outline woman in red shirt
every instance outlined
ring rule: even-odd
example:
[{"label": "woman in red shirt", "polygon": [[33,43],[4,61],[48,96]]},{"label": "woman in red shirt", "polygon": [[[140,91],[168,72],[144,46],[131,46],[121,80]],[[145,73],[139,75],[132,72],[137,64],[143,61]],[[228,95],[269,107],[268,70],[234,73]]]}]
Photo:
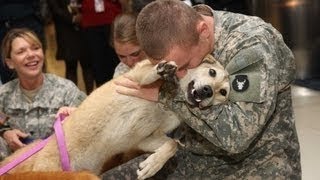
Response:
[{"label": "woman in red shirt", "polygon": [[109,80],[113,77],[114,70],[116,66],[119,61],[113,49],[110,45],[110,33],[111,25],[114,19],[117,15],[121,13],[121,3],[117,0],[82,0],[82,9],[81,7],[82,16],[81,25],[84,31],[85,37],[89,46],[88,50],[91,55],[92,62],[96,85],[98,87]]}]

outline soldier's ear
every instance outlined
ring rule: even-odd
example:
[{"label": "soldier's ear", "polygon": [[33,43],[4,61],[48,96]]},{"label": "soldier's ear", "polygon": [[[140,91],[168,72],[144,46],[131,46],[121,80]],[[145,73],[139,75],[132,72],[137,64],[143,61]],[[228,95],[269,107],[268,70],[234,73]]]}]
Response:
[{"label": "soldier's ear", "polygon": [[197,26],[197,31],[198,29],[200,41],[208,41],[209,37],[210,37],[210,33],[208,25],[205,21],[200,21]]}]

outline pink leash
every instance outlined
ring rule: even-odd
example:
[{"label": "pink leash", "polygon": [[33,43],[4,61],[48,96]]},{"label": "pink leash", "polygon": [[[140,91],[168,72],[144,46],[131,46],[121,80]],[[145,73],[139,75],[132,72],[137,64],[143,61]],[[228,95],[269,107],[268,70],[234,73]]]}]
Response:
[{"label": "pink leash", "polygon": [[[71,169],[69,158],[67,151],[64,135],[62,128],[61,122],[64,120],[65,116],[60,115],[56,120],[54,124],[54,128],[57,141],[60,155],[61,166],[62,166],[63,171],[70,171]],[[0,176],[11,170],[11,169],[15,167],[42,149],[47,143],[50,137],[46,138],[48,139],[43,140],[26,152],[16,159],[15,159],[4,166],[0,168]]]},{"label": "pink leash", "polygon": [[54,127],[56,137],[58,145],[60,156],[60,160],[63,171],[71,171],[71,169],[68,152],[67,151],[66,143],[65,142],[65,138],[61,123],[64,120],[65,116],[59,115],[59,116],[55,122]]}]

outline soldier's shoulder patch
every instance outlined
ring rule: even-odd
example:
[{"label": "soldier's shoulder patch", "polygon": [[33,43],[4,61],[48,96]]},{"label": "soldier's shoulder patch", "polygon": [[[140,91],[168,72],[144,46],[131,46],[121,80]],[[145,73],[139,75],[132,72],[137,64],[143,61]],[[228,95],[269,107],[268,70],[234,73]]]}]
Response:
[{"label": "soldier's shoulder patch", "polygon": [[263,95],[264,88],[261,83],[262,83],[262,79],[260,74],[257,72],[252,72],[248,73],[242,73],[231,75],[230,76],[231,89],[229,97],[230,101],[237,102],[260,102],[264,101],[265,97]]},{"label": "soldier's shoulder patch", "polygon": [[236,92],[241,92],[246,91],[249,87],[250,83],[248,77],[249,76],[242,74],[244,75],[236,75],[232,83],[232,86],[233,90],[238,91]]}]

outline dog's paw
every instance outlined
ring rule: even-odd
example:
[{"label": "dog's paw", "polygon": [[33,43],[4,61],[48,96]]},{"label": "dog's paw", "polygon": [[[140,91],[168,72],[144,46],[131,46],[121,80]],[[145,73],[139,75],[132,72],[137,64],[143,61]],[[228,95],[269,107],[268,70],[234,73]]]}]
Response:
[{"label": "dog's paw", "polygon": [[157,69],[157,74],[161,76],[164,80],[172,81],[175,80],[175,75],[177,68],[177,66],[175,62],[174,61],[170,61],[168,62],[164,60],[162,61],[158,64],[157,63],[156,71]]},{"label": "dog's paw", "polygon": [[137,170],[138,179],[140,180],[145,179],[151,177],[155,174],[162,168],[166,161],[158,154],[157,153],[153,153],[144,161],[139,164],[139,170]]}]

